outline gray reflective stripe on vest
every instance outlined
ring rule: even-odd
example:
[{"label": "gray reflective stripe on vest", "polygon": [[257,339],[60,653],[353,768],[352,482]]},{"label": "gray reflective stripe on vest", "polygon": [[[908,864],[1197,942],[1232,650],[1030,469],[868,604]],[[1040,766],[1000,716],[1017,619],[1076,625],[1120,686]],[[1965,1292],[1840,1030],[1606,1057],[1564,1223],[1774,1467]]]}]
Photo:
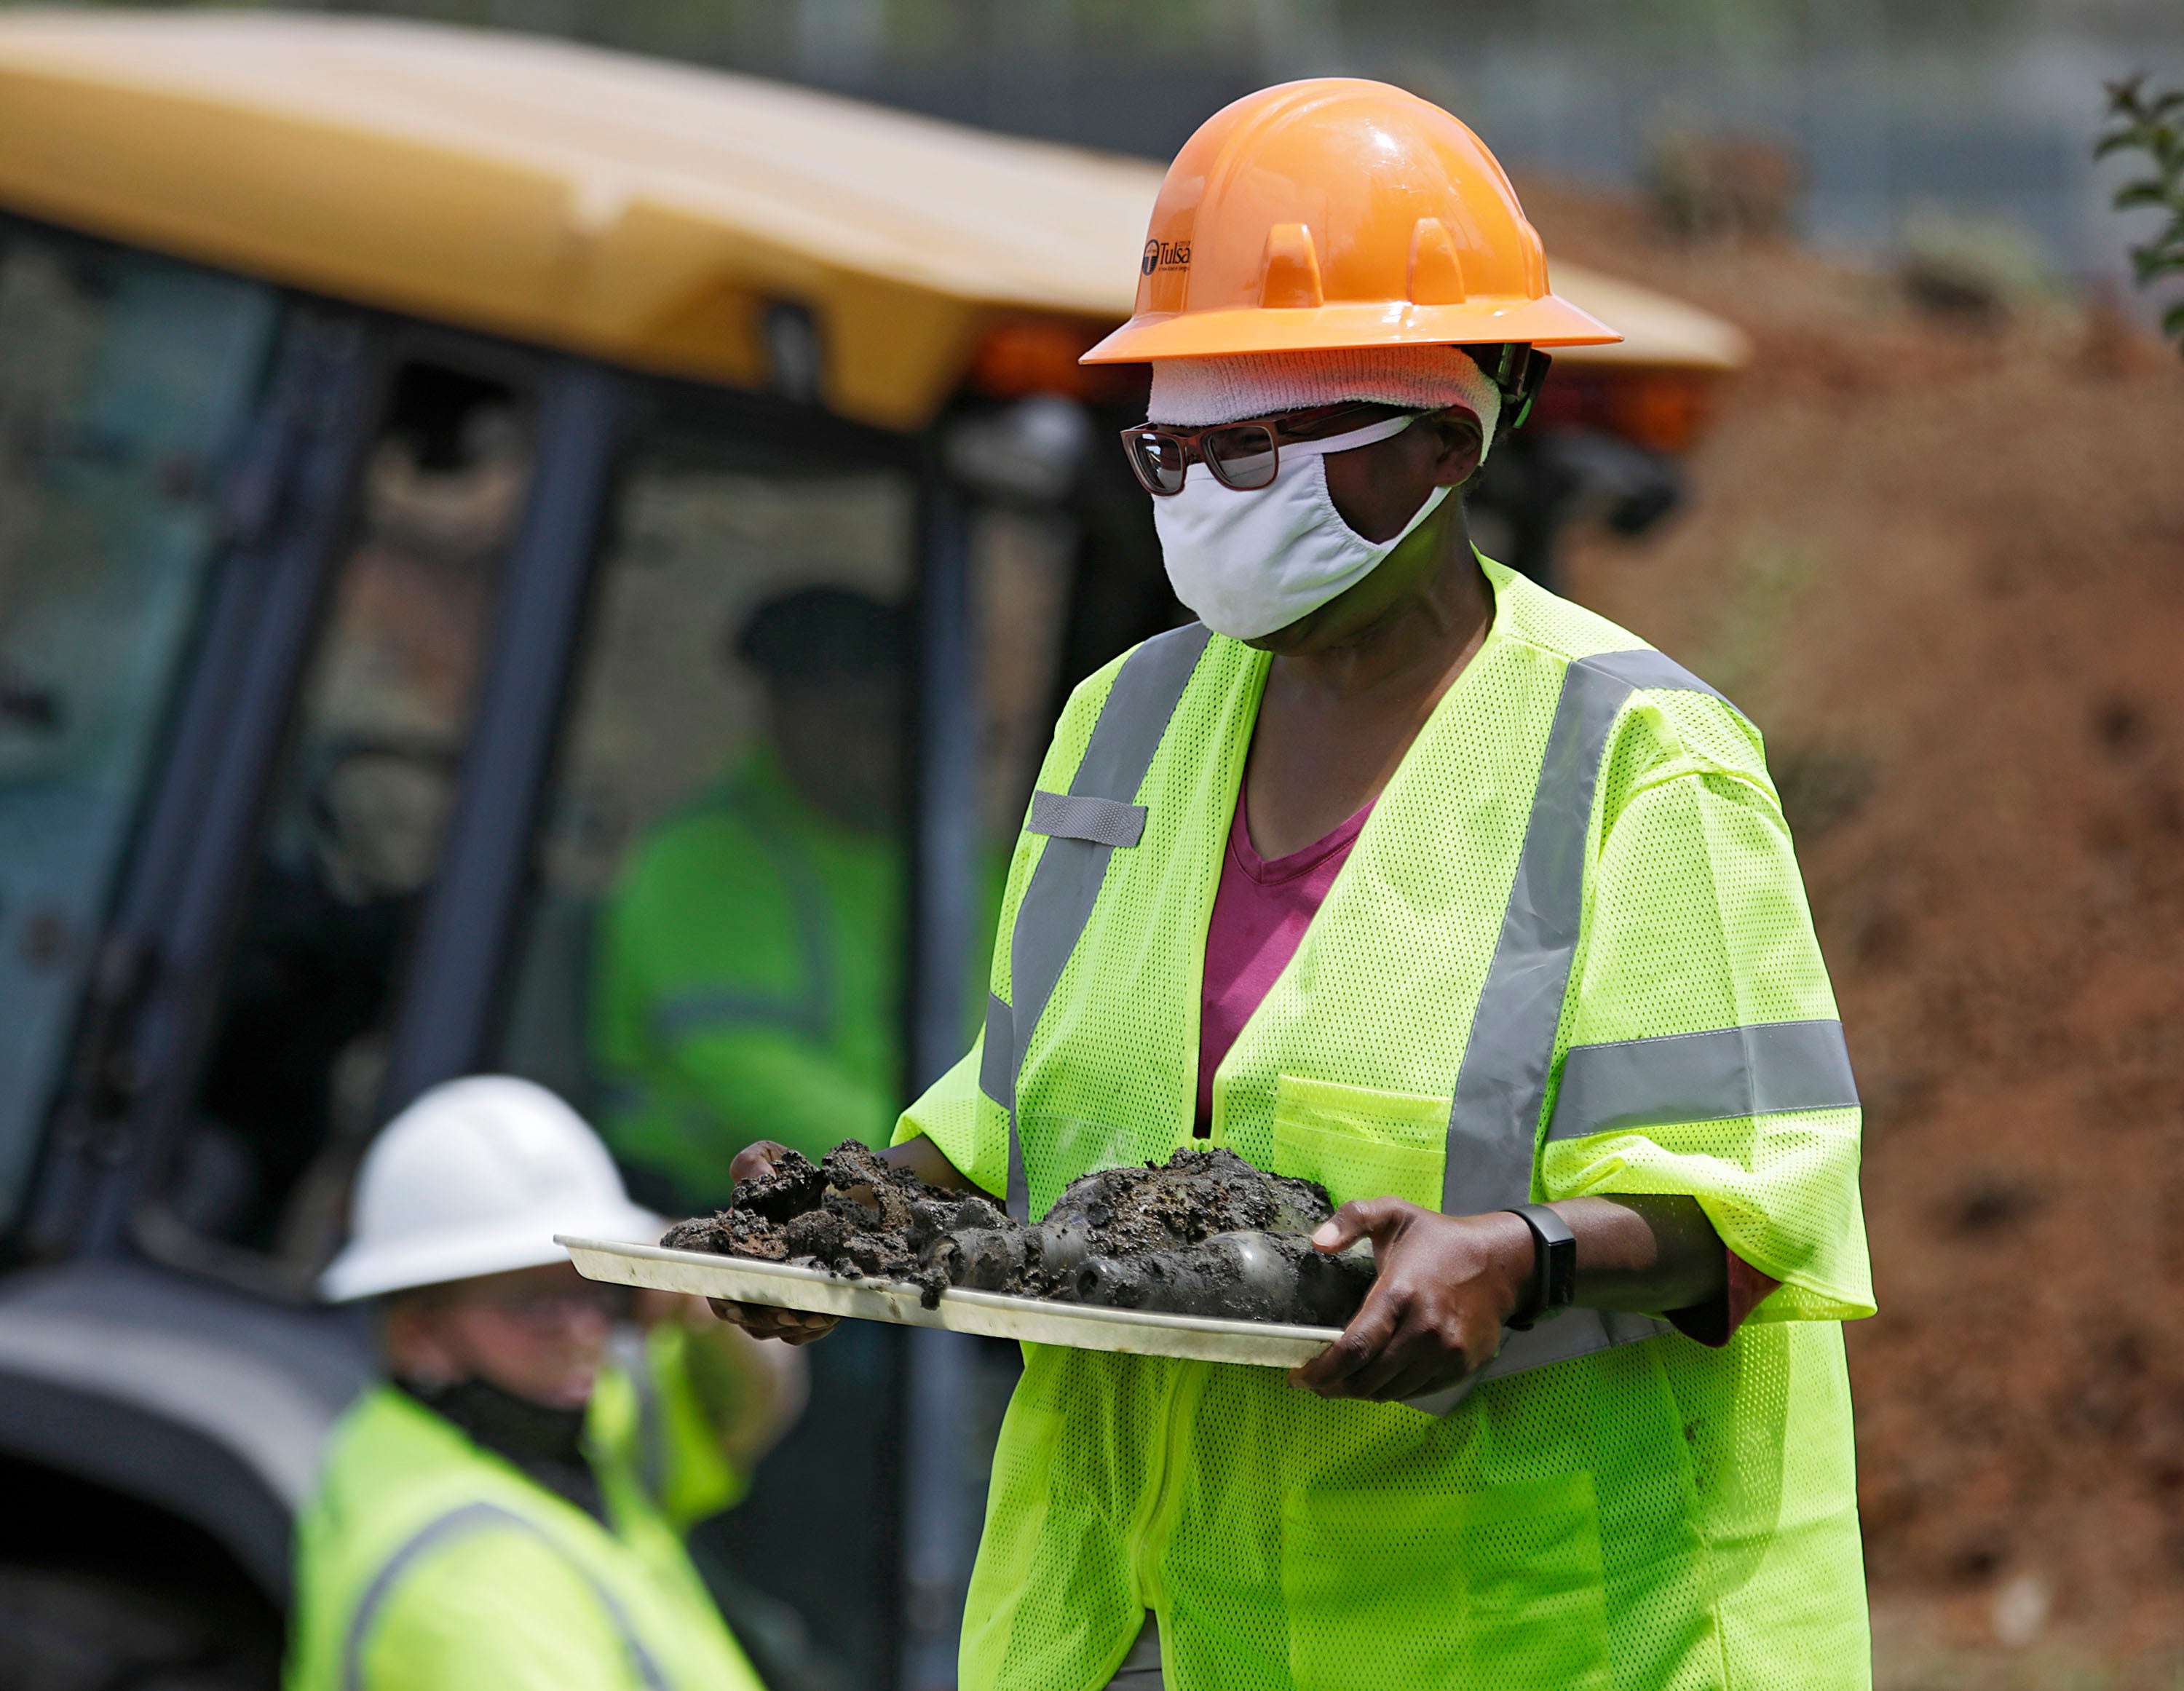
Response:
[{"label": "gray reflective stripe on vest", "polygon": [[1445,1415],[1459,1405],[1481,1383],[1578,1358],[1604,1349],[1662,1336],[1674,1331],[1669,1323],[1638,1314],[1573,1307],[1525,1332],[1505,1331],[1502,1349],[1490,1364],[1454,1386],[1426,1396],[1401,1400],[1407,1406],[1434,1415]]},{"label": "gray reflective stripe on vest", "polygon": [[1830,1019],[1757,1024],[1701,1032],[1575,1047],[1568,1051],[1546,1138],[1559,1141],[1619,1130],[1854,1106],[1858,1097],[1841,1023]]},{"label": "gray reflective stripe on vest", "polygon": [[1011,1008],[1004,1000],[989,993],[981,1055],[979,1085],[983,1093],[1006,1112],[1008,1121],[1008,1163],[1005,1200],[1007,1213],[1018,1221],[1028,1221],[1028,1180],[1016,1118],[1015,1090],[1017,1056]]},{"label": "gray reflective stripe on vest", "polygon": [[670,1463],[670,1432],[658,1377],[651,1362],[645,1332],[629,1321],[617,1324],[610,1339],[609,1354],[630,1384],[636,1412],[634,1436],[638,1477],[654,1505],[664,1512],[667,1507],[666,1488]]},{"label": "gray reflective stripe on vest", "polygon": [[661,1003],[651,1014],[651,1032],[656,1043],[675,1046],[688,1038],[746,1027],[767,1027],[813,1041],[822,1039],[827,1032],[827,1006],[814,995],[798,1001],[769,994],[722,989],[700,988],[677,994]]},{"label": "gray reflective stripe on vest", "polygon": [[[1012,1218],[1029,1221],[1029,1193],[1016,1114],[1016,1083],[1028,1040],[1091,915],[1115,844],[1091,837],[1050,837],[1019,905],[1011,939],[1011,1003],[989,998],[981,1076],[982,1090],[1008,1112],[1010,1152],[1006,1207]],[[1125,659],[1110,690],[1071,784],[1068,797],[1099,799],[1135,809],[1134,800],[1211,634],[1202,624],[1192,624],[1145,641]]]},{"label": "gray reflective stripe on vest", "polygon": [[[1445,1157],[1443,1210],[1474,1215],[1527,1201],[1554,1043],[1582,921],[1585,845],[1594,796],[1609,734],[1625,702],[1634,691],[1658,689],[1721,694],[1659,652],[1642,648],[1575,660],[1566,670],[1496,948],[1484,983],[1455,1088]],[[1574,1307],[1527,1332],[1509,1333],[1494,1363],[1458,1386],[1412,1406],[1446,1414],[1480,1382],[1669,1332],[1669,1324],[1645,1316]]]},{"label": "gray reflective stripe on vest", "polygon": [[[559,1550],[550,1534],[522,1516],[494,1503],[468,1503],[428,1522],[393,1553],[375,1575],[353,1611],[343,1644],[342,1691],[364,1691],[363,1655],[370,1630],[401,1574],[423,1554],[463,1533],[488,1527],[510,1527],[526,1532]],[[574,1569],[590,1587],[621,1638],[635,1676],[648,1691],[669,1691],[670,1683],[655,1659],[639,1639],[625,1609],[605,1587],[578,1567]]]},{"label": "gray reflective stripe on vest", "polygon": [[1585,845],[1595,792],[1609,733],[1626,699],[1637,689],[1674,689],[1722,696],[1662,654],[1643,648],[1593,656],[1569,664],[1551,728],[1502,929],[1480,995],[1455,1087],[1446,1143],[1442,1209],[1448,1214],[1474,1215],[1527,1201],[1557,1030],[1582,922]]},{"label": "gray reflective stripe on vest", "polygon": [[1088,841],[1116,848],[1134,848],[1141,838],[1147,815],[1146,807],[1110,799],[1035,790],[1025,831],[1037,835]]}]

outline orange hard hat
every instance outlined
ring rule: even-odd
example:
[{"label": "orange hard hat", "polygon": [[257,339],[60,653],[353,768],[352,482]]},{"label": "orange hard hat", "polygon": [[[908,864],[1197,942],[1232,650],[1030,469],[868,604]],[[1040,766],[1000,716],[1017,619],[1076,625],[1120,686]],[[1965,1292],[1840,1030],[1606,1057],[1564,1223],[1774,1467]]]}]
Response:
[{"label": "orange hard hat", "polygon": [[1235,101],[1201,125],[1168,169],[1154,205],[1132,319],[1084,355],[1085,364],[1415,343],[1524,343],[1547,347],[1615,342],[1621,336],[1549,291],[1543,247],[1498,162],[1468,127],[1441,108],[1393,86],[1365,79],[1323,78],[1278,85]]}]

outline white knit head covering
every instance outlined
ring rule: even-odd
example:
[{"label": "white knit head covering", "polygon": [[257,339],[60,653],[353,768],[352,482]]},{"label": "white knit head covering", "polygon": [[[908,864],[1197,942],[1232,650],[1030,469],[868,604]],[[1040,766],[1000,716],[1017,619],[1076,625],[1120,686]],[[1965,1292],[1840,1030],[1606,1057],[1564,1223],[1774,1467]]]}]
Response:
[{"label": "white knit head covering", "polygon": [[1148,420],[1178,427],[1197,427],[1351,401],[1367,401],[1421,411],[1461,405],[1475,414],[1482,433],[1481,462],[1492,442],[1501,407],[1501,392],[1468,355],[1455,345],[1412,345],[1241,354],[1153,360]]}]

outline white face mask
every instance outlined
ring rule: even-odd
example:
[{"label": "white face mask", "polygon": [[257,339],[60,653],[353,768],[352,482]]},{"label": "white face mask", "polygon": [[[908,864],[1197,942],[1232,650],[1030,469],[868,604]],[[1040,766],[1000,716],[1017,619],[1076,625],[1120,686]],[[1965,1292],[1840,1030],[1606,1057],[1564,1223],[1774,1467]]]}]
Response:
[{"label": "white face mask", "polygon": [[1349,527],[1335,508],[1327,489],[1324,457],[1394,437],[1414,420],[1407,415],[1382,420],[1359,430],[1325,439],[1280,444],[1277,477],[1264,489],[1242,493],[1222,486],[1201,463],[1190,464],[1181,492],[1153,501],[1168,577],[1178,598],[1215,631],[1245,640],[1272,633],[1319,608],[1366,576],[1431,515],[1451,490],[1436,486],[1399,533],[1384,542],[1368,542]]}]

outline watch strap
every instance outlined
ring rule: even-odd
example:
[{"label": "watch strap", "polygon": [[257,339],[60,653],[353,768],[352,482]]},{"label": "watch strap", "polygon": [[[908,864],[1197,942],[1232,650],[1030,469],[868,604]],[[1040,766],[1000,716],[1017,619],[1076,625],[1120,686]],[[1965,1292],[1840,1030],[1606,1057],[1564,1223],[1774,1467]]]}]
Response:
[{"label": "watch strap", "polygon": [[1534,1241],[1534,1270],[1523,1299],[1507,1320],[1506,1326],[1513,1331],[1529,1331],[1539,1320],[1568,1307],[1574,1300],[1576,1271],[1576,1243],[1574,1232],[1556,1212],[1544,1204],[1529,1203],[1508,1209],[1525,1222]]}]

